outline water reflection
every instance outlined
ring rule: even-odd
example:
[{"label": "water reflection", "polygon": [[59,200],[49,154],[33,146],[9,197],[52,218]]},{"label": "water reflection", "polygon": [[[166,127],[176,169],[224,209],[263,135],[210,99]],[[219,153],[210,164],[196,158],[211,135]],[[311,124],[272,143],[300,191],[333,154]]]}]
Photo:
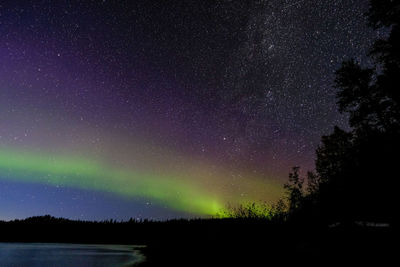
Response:
[{"label": "water reflection", "polygon": [[135,250],[135,246],[121,245],[97,245],[75,244],[60,244],[38,243],[0,243],[0,266],[5,267],[9,267],[13,266],[23,267],[27,266],[31,267],[68,266],[83,267],[98,266],[102,267],[115,266],[130,266],[143,260],[143,258],[139,252]]}]

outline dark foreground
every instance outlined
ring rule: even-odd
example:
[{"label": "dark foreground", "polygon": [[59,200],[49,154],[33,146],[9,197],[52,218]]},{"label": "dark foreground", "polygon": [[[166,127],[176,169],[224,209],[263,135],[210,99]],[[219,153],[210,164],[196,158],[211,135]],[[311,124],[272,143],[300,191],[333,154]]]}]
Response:
[{"label": "dark foreground", "polygon": [[120,244],[147,245],[141,249],[147,260],[139,266],[274,266],[301,265],[316,266],[347,265],[352,263],[358,265],[375,263],[381,266],[389,265],[390,260],[394,260],[395,250],[395,231],[393,227],[380,227],[362,226],[353,224],[345,226],[339,225],[332,227],[319,227],[308,224],[282,223],[260,220],[238,219],[176,220],[163,222],[135,221],[121,223],[111,222],[89,222],[73,221],[45,216],[20,221],[0,222],[0,242],[34,242]]}]

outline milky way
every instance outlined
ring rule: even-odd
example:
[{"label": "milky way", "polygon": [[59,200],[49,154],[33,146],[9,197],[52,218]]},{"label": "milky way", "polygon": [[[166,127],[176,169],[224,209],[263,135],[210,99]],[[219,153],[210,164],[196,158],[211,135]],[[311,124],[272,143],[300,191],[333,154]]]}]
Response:
[{"label": "milky way", "polygon": [[210,216],[229,203],[242,203],[248,201],[266,201],[270,204],[283,196],[282,186],[292,166],[301,165],[305,170],[313,168],[315,150],[322,135],[330,132],[335,124],[346,128],[346,118],[336,111],[335,90],[332,86],[335,71],[343,60],[353,57],[360,60],[378,34],[368,29],[363,14],[367,10],[368,1],[357,0],[283,1],[38,1],[22,4],[11,1],[1,2],[0,10],[0,220],[48,213],[71,218],[95,219],[140,217],[163,218],[186,216]]}]

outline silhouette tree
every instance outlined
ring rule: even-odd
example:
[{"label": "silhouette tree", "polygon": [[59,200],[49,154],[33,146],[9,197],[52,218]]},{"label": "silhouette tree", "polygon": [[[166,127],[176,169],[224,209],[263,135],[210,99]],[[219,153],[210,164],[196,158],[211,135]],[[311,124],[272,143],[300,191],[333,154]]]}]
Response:
[{"label": "silhouette tree", "polygon": [[368,15],[370,26],[376,29],[381,29],[387,33],[386,38],[377,40],[367,56],[371,57],[373,64],[367,67],[361,65],[354,60],[346,61],[336,73],[335,85],[338,90],[337,101],[340,112],[349,114],[349,124],[352,128],[348,133],[336,126],[332,134],[322,137],[321,143],[316,152],[316,173],[308,173],[307,177],[308,183],[306,195],[302,190],[303,182],[298,176],[298,168],[293,168],[293,173],[289,174],[289,184],[284,185],[289,193],[289,214],[301,212],[303,217],[316,218],[325,222],[354,222],[355,220],[394,221],[396,206],[396,180],[398,176],[397,166],[400,162],[399,154],[400,148],[400,1],[382,0],[371,0]]},{"label": "silhouette tree", "polygon": [[348,61],[343,63],[342,67],[336,72],[336,86],[339,90],[337,97],[338,97],[339,110],[350,114],[350,125],[358,130],[378,130],[386,132],[399,132],[400,128],[400,92],[399,88],[400,82],[400,18],[400,5],[399,1],[384,0],[371,0],[368,15],[370,24],[374,29],[383,28],[390,31],[387,38],[377,40],[370,51],[369,56],[374,60],[375,64],[370,68],[363,68],[353,60]]},{"label": "silhouette tree", "polygon": [[400,149],[399,141],[400,137],[400,29],[400,2],[387,0],[371,0],[368,15],[370,25],[375,29],[384,28],[388,33],[387,38],[376,40],[369,54],[374,61],[373,67],[364,67],[352,60],[343,63],[341,68],[336,73],[335,85],[339,90],[337,94],[339,111],[349,113],[349,124],[353,128],[351,132],[347,133],[335,127],[334,134],[322,139],[322,145],[317,151],[316,169],[323,181],[328,181],[325,187],[335,195],[337,194],[341,196],[335,204],[341,211],[342,219],[352,219],[392,220],[394,216],[395,190],[395,179],[397,172],[398,157],[393,157]]},{"label": "silhouette tree", "polygon": [[287,197],[289,205],[288,210],[289,214],[293,214],[293,213],[298,211],[301,207],[303,196],[304,196],[303,187],[304,180],[300,178],[299,172],[300,168],[301,167],[293,167],[291,173],[289,173],[289,181],[283,185],[287,192]]}]

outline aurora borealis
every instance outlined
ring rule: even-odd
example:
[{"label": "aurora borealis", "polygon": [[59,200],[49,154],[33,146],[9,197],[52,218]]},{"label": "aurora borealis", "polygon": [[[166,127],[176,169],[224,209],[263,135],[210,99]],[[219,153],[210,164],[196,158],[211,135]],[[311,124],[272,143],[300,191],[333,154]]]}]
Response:
[{"label": "aurora borealis", "polygon": [[314,152],[322,135],[328,133],[335,124],[346,127],[346,118],[337,113],[332,85],[334,71],[344,59],[364,53],[376,34],[367,29],[363,15],[367,7],[363,0],[277,1],[42,1],[3,1],[0,5],[0,219],[10,219],[50,213],[56,216],[85,219],[167,218],[185,216],[212,216],[228,204],[261,201],[272,203],[284,195],[282,187],[292,166],[299,165],[306,170],[313,168]]},{"label": "aurora borealis", "polygon": [[[210,188],[207,190],[201,184],[192,183],[181,178],[181,174],[168,171],[168,175],[161,173],[142,172],[133,170],[130,171],[108,168],[106,164],[101,164],[83,159],[76,159],[64,157],[43,156],[38,153],[31,154],[20,151],[9,151],[4,149],[0,154],[0,169],[3,174],[9,171],[14,180],[17,179],[58,186],[67,186],[108,192],[128,197],[140,197],[150,199],[160,204],[162,203],[171,208],[196,214],[205,215],[215,215],[224,209],[223,203],[238,203],[259,200],[249,197],[244,197],[241,199],[230,199],[215,192]],[[254,194],[257,190],[256,186],[268,186],[260,181],[258,185],[253,181],[248,185]],[[201,175],[197,175],[197,179],[211,179],[203,173]],[[242,187],[246,187],[246,181],[240,181]],[[263,194],[258,194],[261,200]],[[277,186],[271,183],[270,186]],[[192,174],[192,179],[196,176]],[[261,189],[260,193],[264,193]]]}]

